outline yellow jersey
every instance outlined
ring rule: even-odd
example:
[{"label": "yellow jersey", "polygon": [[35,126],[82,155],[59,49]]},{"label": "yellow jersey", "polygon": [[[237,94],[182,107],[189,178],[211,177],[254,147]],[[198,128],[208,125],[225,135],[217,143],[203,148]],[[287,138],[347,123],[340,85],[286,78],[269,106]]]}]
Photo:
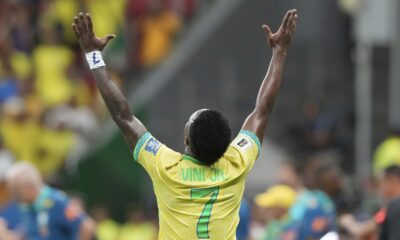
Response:
[{"label": "yellow jersey", "polygon": [[186,240],[201,239],[232,240],[236,239],[236,229],[239,222],[239,209],[245,186],[246,176],[252,167],[260,152],[260,141],[254,133],[242,130],[229,146],[223,157],[211,166],[205,165],[192,157],[174,151],[161,143],[149,133],[145,133],[138,142],[133,153],[135,161],[142,165],[151,177],[159,211],[159,221],[160,229],[159,240]]}]

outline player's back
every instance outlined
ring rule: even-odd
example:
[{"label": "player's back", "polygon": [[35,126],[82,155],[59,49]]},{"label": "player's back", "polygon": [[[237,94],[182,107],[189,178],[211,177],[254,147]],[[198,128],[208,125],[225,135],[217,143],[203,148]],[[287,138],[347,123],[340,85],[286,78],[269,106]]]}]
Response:
[{"label": "player's back", "polygon": [[260,142],[253,133],[242,131],[239,135],[230,145],[222,158],[210,166],[204,165],[199,161],[191,157],[174,151],[161,144],[148,133],[143,136],[135,148],[135,157],[145,168],[151,177],[157,199],[159,211],[160,229],[159,239],[215,239],[222,240],[235,239],[236,230],[239,220],[238,214],[245,184],[245,179],[259,153]]}]

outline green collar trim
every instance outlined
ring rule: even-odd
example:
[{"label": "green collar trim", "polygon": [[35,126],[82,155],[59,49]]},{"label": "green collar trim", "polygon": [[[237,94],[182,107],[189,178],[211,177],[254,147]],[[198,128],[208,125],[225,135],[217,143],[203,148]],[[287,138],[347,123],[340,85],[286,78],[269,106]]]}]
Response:
[{"label": "green collar trim", "polygon": [[183,160],[187,160],[195,163],[201,165],[207,165],[194,158],[188,155],[183,154],[185,155],[183,155]]}]

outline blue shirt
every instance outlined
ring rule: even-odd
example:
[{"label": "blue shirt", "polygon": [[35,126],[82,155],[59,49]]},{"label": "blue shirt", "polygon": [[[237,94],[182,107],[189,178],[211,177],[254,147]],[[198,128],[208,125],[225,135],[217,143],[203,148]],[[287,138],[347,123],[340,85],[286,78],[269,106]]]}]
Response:
[{"label": "blue shirt", "polygon": [[292,223],[287,231],[294,232],[297,240],[314,239],[319,239],[331,231],[336,231],[336,210],[332,200],[327,195],[321,191],[316,190],[314,191],[306,190],[301,193],[296,201],[289,211],[290,216],[293,222]]},{"label": "blue shirt", "polygon": [[6,79],[2,78],[4,79],[0,79],[0,103],[2,103],[11,98],[18,95],[18,89],[16,81],[13,79]]},{"label": "blue shirt", "polygon": [[236,237],[237,235],[237,240],[243,240],[247,239],[249,235],[250,223],[251,217],[250,212],[250,208],[248,203],[247,200],[243,199],[240,207],[239,214],[240,220],[237,228]]},{"label": "blue shirt", "polygon": [[28,240],[74,240],[78,238],[80,226],[85,217],[85,215],[80,207],[69,200],[67,196],[60,191],[51,188],[47,186],[44,186],[34,204],[21,206],[22,224],[25,230],[24,234]]},{"label": "blue shirt", "polygon": [[6,221],[8,229],[13,231],[15,232],[19,232],[23,231],[21,223],[22,223],[22,213],[21,209],[17,203],[16,202],[12,202],[7,205],[4,208],[0,209],[0,218],[2,218]]}]

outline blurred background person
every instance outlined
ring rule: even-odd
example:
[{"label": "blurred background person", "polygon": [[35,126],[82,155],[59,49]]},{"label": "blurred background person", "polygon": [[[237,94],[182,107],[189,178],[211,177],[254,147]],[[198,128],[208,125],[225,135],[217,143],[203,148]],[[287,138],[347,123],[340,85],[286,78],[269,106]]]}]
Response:
[{"label": "blurred background person", "polygon": [[391,130],[389,135],[383,142],[379,144],[375,151],[374,156],[374,175],[378,176],[388,167],[394,164],[400,165],[400,127],[396,127]]},{"label": "blurred background person", "polygon": [[180,28],[181,23],[179,18],[168,6],[168,1],[162,0],[149,0],[149,12],[139,20],[138,33],[141,37],[140,42],[139,62],[142,67],[146,68],[151,67],[161,62],[170,51],[173,40]]},{"label": "blurred background person", "polygon": [[22,238],[33,239],[50,239],[54,240],[69,239],[73,239],[78,238],[84,240],[88,240],[93,238],[95,226],[93,222],[84,212],[80,205],[75,202],[70,201],[65,194],[44,184],[38,171],[30,164],[22,162],[14,165],[10,168],[7,174],[7,184],[15,200],[19,205],[20,217],[25,220],[19,222],[20,227],[16,233]]},{"label": "blurred background person", "polygon": [[290,211],[291,220],[293,221],[291,230],[295,233],[295,239],[320,239],[328,233],[331,232],[337,232],[336,221],[336,211],[337,209],[333,199],[336,198],[341,191],[341,174],[338,166],[326,159],[321,158],[321,156],[315,155],[298,164],[297,170],[300,177],[300,184],[297,182],[298,190],[298,196]]},{"label": "blurred background person", "polygon": [[143,0],[141,1],[131,1],[128,5],[128,19],[130,23],[130,32],[135,48],[131,48],[131,55],[134,63],[138,69],[144,69],[153,67],[161,62],[170,53],[173,42],[182,25],[181,18],[171,9],[170,1],[164,0]]},{"label": "blurred background person", "polygon": [[381,178],[380,189],[382,198],[384,199],[384,204],[381,210],[375,214],[374,218],[364,221],[360,221],[354,216],[349,214],[343,216],[340,220],[341,226],[349,231],[352,235],[358,239],[369,239],[392,240],[397,239],[400,235],[400,230],[397,223],[400,221],[400,165],[391,165],[385,169]]},{"label": "blurred background person", "polygon": [[292,187],[296,193],[296,197],[291,207],[290,207],[286,225],[286,236],[290,239],[319,239],[331,232],[337,233],[336,221],[337,213],[337,209],[341,208],[340,201],[343,194],[343,177],[342,172],[338,164],[335,160],[325,153],[314,153],[303,160],[291,161],[283,164],[279,172],[278,182]]},{"label": "blurred background person", "polygon": [[265,226],[265,231],[263,235],[260,239],[264,240],[283,239],[294,239],[296,234],[290,230],[291,224],[292,224],[291,217],[289,211],[292,206],[296,200],[297,194],[294,189],[286,185],[274,185],[266,190],[265,192],[260,194],[255,197],[255,203],[262,217],[262,221]]},{"label": "blurred background person", "polygon": [[[3,235],[15,235],[13,231],[17,232],[21,230],[21,224],[22,218],[20,209],[17,203],[13,200],[7,185],[6,177],[10,168],[14,164],[14,160],[12,155],[8,151],[1,150],[0,153],[0,198],[1,196],[0,205],[0,219],[1,223],[0,224],[3,231],[0,231],[0,237],[2,232]],[[12,239],[12,237],[9,238]]]}]

